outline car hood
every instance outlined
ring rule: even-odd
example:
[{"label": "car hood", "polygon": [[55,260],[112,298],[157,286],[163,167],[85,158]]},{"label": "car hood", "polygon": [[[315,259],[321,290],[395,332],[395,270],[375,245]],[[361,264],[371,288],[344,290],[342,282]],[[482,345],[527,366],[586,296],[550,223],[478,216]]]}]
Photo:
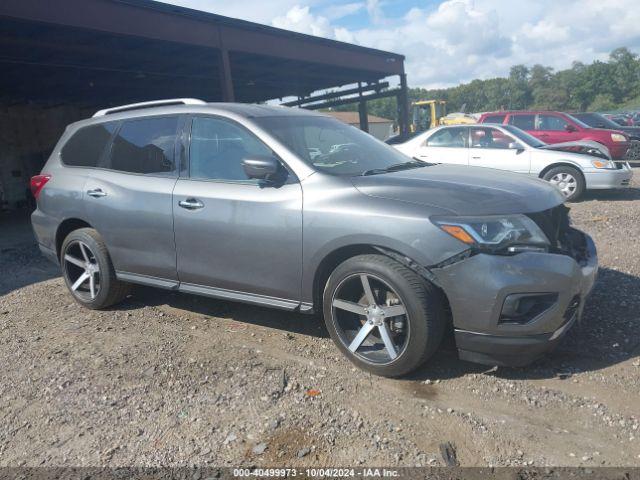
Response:
[{"label": "car hood", "polygon": [[580,141],[574,141],[552,144],[548,144],[537,148],[540,150],[549,150],[560,151],[593,156],[601,158],[612,159],[609,149],[606,146],[598,142],[590,140],[582,140]]},{"label": "car hood", "polygon": [[640,137],[640,127],[636,126],[621,126],[617,127],[617,129],[631,136],[636,137]]},{"label": "car hood", "polygon": [[456,215],[481,215],[527,213],[543,211],[563,203],[564,197],[556,188],[541,180],[524,175],[486,168],[443,165],[435,165],[392,173],[356,177],[352,179],[354,186],[365,195],[425,205],[447,210]]},{"label": "car hood", "polygon": [[584,129],[583,132],[591,134],[598,134],[603,136],[601,137],[609,140],[612,133],[624,133],[622,128],[610,129],[606,128],[592,127],[587,128],[589,129]]}]

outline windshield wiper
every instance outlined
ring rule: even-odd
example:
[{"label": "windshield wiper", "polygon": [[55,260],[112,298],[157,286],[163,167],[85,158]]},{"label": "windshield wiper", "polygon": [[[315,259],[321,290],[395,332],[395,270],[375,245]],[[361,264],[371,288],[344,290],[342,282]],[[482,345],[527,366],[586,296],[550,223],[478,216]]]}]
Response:
[{"label": "windshield wiper", "polygon": [[379,169],[373,169],[365,170],[365,171],[361,173],[361,176],[375,175],[376,174],[387,173],[387,170],[378,168]]},{"label": "windshield wiper", "polygon": [[386,173],[421,167],[428,166],[428,164],[424,162],[417,160],[410,160],[410,161],[394,164],[389,166],[385,168],[381,168],[366,170],[362,173],[362,176],[365,176],[377,174]]}]

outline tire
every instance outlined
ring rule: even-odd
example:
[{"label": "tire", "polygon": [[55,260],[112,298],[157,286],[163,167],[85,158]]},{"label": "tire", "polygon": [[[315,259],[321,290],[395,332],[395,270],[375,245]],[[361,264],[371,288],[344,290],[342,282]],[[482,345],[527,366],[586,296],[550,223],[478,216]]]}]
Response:
[{"label": "tire", "polygon": [[[401,264],[383,255],[369,254],[350,258],[338,266],[329,277],[323,293],[323,309],[325,324],[333,340],[341,351],[359,368],[381,376],[396,377],[406,375],[420,366],[433,355],[441,342],[445,327],[444,300],[441,291]],[[387,346],[386,340],[392,342],[395,359]],[[371,297],[366,293],[364,275],[367,280]],[[371,307],[370,298],[374,298],[375,307]],[[404,310],[405,314],[397,315]]]},{"label": "tire", "polygon": [[[106,246],[100,235],[92,228],[81,228],[70,233],[63,242],[60,253],[60,263],[63,277],[70,292],[76,301],[83,306],[90,309],[104,309],[122,301],[130,291],[130,285],[118,280]],[[84,281],[80,280],[83,275]]]},{"label": "tire", "polygon": [[568,166],[559,166],[551,169],[543,175],[543,179],[557,186],[565,197],[567,201],[572,202],[578,200],[583,194],[586,187],[584,177],[578,169]]}]

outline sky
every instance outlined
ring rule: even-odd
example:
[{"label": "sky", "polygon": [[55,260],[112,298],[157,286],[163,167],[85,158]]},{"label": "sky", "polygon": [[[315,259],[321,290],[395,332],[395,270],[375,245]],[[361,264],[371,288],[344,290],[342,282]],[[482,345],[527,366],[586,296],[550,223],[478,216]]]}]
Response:
[{"label": "sky", "polygon": [[538,63],[558,69],[569,68],[574,60],[589,63],[597,59],[605,60],[612,49],[623,46],[640,53],[640,4],[637,0],[325,0],[166,0],[166,2],[295,31],[403,54],[407,57],[405,66],[410,87],[436,88],[452,86],[478,78],[483,79],[508,75],[510,66],[522,63],[530,66]]}]

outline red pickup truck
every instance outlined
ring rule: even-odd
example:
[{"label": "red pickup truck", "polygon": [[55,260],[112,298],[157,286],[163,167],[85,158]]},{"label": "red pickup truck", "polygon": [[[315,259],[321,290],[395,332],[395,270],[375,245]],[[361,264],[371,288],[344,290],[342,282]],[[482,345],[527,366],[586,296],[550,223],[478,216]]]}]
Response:
[{"label": "red pickup truck", "polygon": [[605,145],[609,150],[613,159],[618,160],[624,159],[630,144],[629,137],[621,131],[596,128],[591,128],[586,124],[566,113],[551,111],[501,111],[482,114],[478,123],[492,123],[513,125],[525,131],[546,143],[552,144],[582,140],[591,140]]}]

